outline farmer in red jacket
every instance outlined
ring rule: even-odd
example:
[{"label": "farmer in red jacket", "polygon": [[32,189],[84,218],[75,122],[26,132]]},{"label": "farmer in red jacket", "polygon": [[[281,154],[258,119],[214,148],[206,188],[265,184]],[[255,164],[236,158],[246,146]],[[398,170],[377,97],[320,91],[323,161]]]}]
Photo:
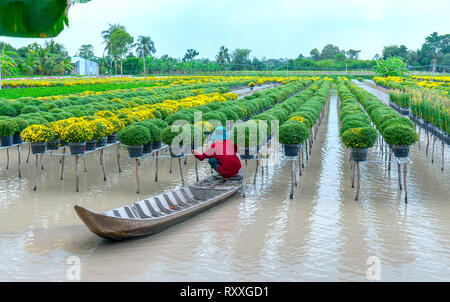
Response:
[{"label": "farmer in red jacket", "polygon": [[236,155],[236,147],[229,138],[224,127],[218,127],[212,137],[213,141],[215,141],[207,151],[203,154],[194,153],[196,158],[202,161],[206,158],[209,159],[209,163],[213,169],[219,173],[225,180],[233,177],[237,175],[241,168],[241,163],[239,159]]}]

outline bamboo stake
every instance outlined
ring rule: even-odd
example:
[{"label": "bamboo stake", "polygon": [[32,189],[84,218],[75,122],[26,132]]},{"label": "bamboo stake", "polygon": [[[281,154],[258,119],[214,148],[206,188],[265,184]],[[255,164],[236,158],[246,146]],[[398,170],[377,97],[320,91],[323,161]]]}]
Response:
[{"label": "bamboo stake", "polygon": [[256,181],[258,172],[259,164],[259,160],[256,160],[256,169],[254,177],[254,185],[256,185]]},{"label": "bamboo stake", "polygon": [[352,188],[355,188],[355,171],[356,173],[355,166],[355,162],[351,162],[352,176]]},{"label": "bamboo stake", "polygon": [[101,163],[104,179],[104,181],[107,181],[106,173],[105,169],[104,156],[104,149],[101,149],[100,151]]},{"label": "bamboo stake", "polygon": [[398,165],[398,175],[399,185],[399,189],[402,190],[402,183],[401,170],[401,166],[399,162]]},{"label": "bamboo stake", "polygon": [[20,145],[17,146],[18,152],[18,166],[19,178],[23,177],[21,175],[21,156],[20,149]]},{"label": "bamboo stake", "polygon": [[185,185],[184,177],[183,166],[183,165],[180,157],[178,160],[180,171],[181,178],[182,182],[182,187],[186,186]]},{"label": "bamboo stake", "polygon": [[295,179],[294,181],[295,175],[295,165],[294,161],[292,161],[291,168],[291,186],[290,199],[292,200],[294,198],[295,186]]},{"label": "bamboo stake", "polygon": [[28,149],[28,153],[26,163],[30,162],[29,161],[29,159],[31,151],[31,144],[28,144],[29,148]]},{"label": "bamboo stake", "polygon": [[406,204],[408,203],[408,199],[407,182],[407,163],[405,163],[404,166],[404,184],[405,198],[405,202]]},{"label": "bamboo stake", "polygon": [[199,182],[199,178],[198,165],[198,160],[195,158],[194,157],[195,165],[196,180],[197,184]]},{"label": "bamboo stake", "polygon": [[427,140],[426,155],[427,156],[428,156],[428,152],[430,143],[429,134],[427,130],[426,132]]},{"label": "bamboo stake", "polygon": [[433,139],[432,150],[432,154],[431,163],[434,164],[434,160],[435,148],[435,144],[437,139],[435,136]]},{"label": "bamboo stake", "polygon": [[[61,175],[60,179],[63,180],[63,176],[65,163],[65,156],[62,156],[61,161]],[[64,146],[63,150],[63,154],[67,153],[66,152],[66,148]]]},{"label": "bamboo stake", "polygon": [[358,201],[359,200],[360,186],[360,171],[359,162],[356,162],[357,178],[357,185],[356,196],[355,201]]},{"label": "bamboo stake", "polygon": [[36,191],[37,189],[37,178],[38,162],[38,154],[36,154],[35,159],[34,178],[33,176],[34,187],[33,190]]},{"label": "bamboo stake", "polygon": [[139,160],[140,159],[136,158],[136,177],[137,191],[136,191],[138,195],[140,192],[140,188],[139,173]]},{"label": "bamboo stake", "polygon": [[245,160],[244,163],[244,173],[243,190],[243,197],[246,198],[246,189],[247,173],[247,160]]},{"label": "bamboo stake", "polygon": [[75,164],[76,180],[76,192],[79,192],[79,178],[78,167],[79,155],[76,155],[75,158]]},{"label": "bamboo stake", "polygon": [[441,171],[444,171],[445,159],[445,144],[446,143],[442,142],[442,167]]},{"label": "bamboo stake", "polygon": [[184,165],[187,165],[187,155],[184,160]]},{"label": "bamboo stake", "polygon": [[301,160],[303,153],[303,149],[299,154],[298,161],[299,159],[299,178],[303,177],[302,176],[302,158]]},{"label": "bamboo stake", "polygon": [[84,172],[87,173],[87,169],[86,164],[85,156],[82,156],[84,168]]},{"label": "bamboo stake", "polygon": [[388,171],[391,171],[392,154],[392,150],[390,148],[389,151],[389,158]]},{"label": "bamboo stake", "polygon": [[159,158],[159,151],[157,151],[156,154],[155,170],[155,182],[158,182],[158,168],[159,164],[158,166]]},{"label": "bamboo stake", "polygon": [[44,170],[43,158],[43,154],[40,155],[41,166],[41,170]]},{"label": "bamboo stake", "polygon": [[120,164],[120,142],[119,144],[118,142],[116,151],[117,153],[117,160],[119,172],[120,173],[122,172]]},{"label": "bamboo stake", "polygon": [[8,171],[9,167],[9,157],[10,159],[9,152],[9,147],[6,148],[7,154],[7,163],[6,168]]}]

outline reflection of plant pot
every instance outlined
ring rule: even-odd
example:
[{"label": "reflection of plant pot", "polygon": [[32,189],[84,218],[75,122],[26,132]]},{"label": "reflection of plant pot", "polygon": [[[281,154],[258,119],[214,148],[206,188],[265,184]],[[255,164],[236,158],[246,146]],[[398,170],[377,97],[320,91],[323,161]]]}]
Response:
[{"label": "reflection of plant pot", "polygon": [[59,148],[60,139],[58,138],[59,139],[55,139],[50,141],[46,143],[46,148],[49,150],[58,150]]},{"label": "reflection of plant pot", "polygon": [[86,142],[85,152],[86,151],[91,151],[96,149],[97,145],[97,140],[93,140]]},{"label": "reflection of plant pot", "polygon": [[68,144],[72,155],[79,155],[84,154],[85,150],[85,146],[86,144],[85,142],[81,143],[76,142],[72,142]]},{"label": "reflection of plant pot", "polygon": [[255,87],[250,87],[250,90],[253,90],[254,88]]},{"label": "reflection of plant pot", "polygon": [[302,145],[300,144],[284,144],[284,152],[285,156],[290,157],[294,157],[298,156],[299,153]]},{"label": "reflection of plant pot", "polygon": [[153,149],[153,143],[151,142],[146,144],[143,147],[143,153],[146,154],[152,153]]},{"label": "reflection of plant pot", "polygon": [[11,134],[10,136],[2,137],[0,139],[1,143],[1,147],[4,147],[11,146],[13,141],[13,137]]},{"label": "reflection of plant pot", "polygon": [[358,162],[363,162],[367,160],[367,157],[368,149],[353,149],[351,150],[352,160]]},{"label": "reflection of plant pot", "polygon": [[135,158],[143,156],[144,152],[144,146],[142,145],[139,145],[135,146],[128,146],[128,151],[129,155],[131,158]]},{"label": "reflection of plant pot", "polygon": [[107,137],[102,138],[104,139],[98,140],[97,141],[97,146],[98,148],[105,147],[107,143]]},{"label": "reflection of plant pot", "polygon": [[34,142],[36,143],[31,143],[31,152],[34,154],[40,154],[45,153],[46,149],[46,143],[44,142]]},{"label": "reflection of plant pot", "polygon": [[392,146],[392,150],[393,150],[395,156],[401,158],[406,157],[410,156],[409,155],[410,146]]},{"label": "reflection of plant pot", "polygon": [[179,158],[184,157],[184,153],[182,148],[181,146],[177,148],[174,150],[173,151],[172,146],[169,146],[170,157],[171,156],[173,158]]},{"label": "reflection of plant pot", "polygon": [[107,142],[108,144],[112,144],[117,142],[118,134],[113,134],[115,135],[108,135],[107,138]]},{"label": "reflection of plant pot", "polygon": [[153,142],[152,147],[153,150],[157,150],[161,148],[162,144],[162,142],[160,141],[156,141],[158,142]]},{"label": "reflection of plant pot", "polygon": [[11,142],[15,145],[18,144],[22,144],[23,142],[21,138],[20,133],[17,133],[13,135],[13,142]]}]

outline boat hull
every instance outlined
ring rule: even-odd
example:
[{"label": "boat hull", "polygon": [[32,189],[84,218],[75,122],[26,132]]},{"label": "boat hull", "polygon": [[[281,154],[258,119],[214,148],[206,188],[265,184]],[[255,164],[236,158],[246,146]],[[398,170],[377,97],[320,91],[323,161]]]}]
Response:
[{"label": "boat hull", "polygon": [[77,205],[75,207],[75,211],[91,232],[103,238],[111,240],[124,240],[156,234],[174,225],[184,221],[197,215],[223,202],[233,196],[242,186],[241,184],[234,189],[202,203],[181,211],[162,217],[147,219],[130,219],[114,217],[98,213]]}]

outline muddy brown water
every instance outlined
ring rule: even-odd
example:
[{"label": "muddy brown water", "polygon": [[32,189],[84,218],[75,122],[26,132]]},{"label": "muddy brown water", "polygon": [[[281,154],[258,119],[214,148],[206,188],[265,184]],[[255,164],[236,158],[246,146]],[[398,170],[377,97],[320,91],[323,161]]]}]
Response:
[{"label": "muddy brown water", "polygon": [[[23,164],[23,178],[18,180],[16,152],[11,151],[11,166],[6,170],[6,151],[0,151],[0,281],[67,281],[68,257],[75,256],[81,260],[81,281],[367,281],[368,258],[374,256],[380,260],[381,281],[450,281],[450,150],[446,147],[446,169],[442,173],[439,159],[432,166],[430,157],[425,156],[426,137],[422,134],[420,151],[418,145],[412,147],[411,158],[412,164],[408,173],[409,204],[405,205],[398,184],[396,169],[389,172],[379,150],[371,149],[368,162],[361,165],[361,201],[354,201],[348,152],[339,140],[336,93],[330,100],[330,108],[320,128],[311,158],[299,183],[294,200],[289,200],[290,182],[290,162],[283,162],[257,177],[257,183],[253,185],[254,163],[250,164],[246,200],[239,194],[222,204],[196,217],[154,236],[118,243],[103,240],[90,233],[75,214],[73,207],[77,203],[97,211],[110,210],[180,186],[178,167],[174,162],[173,174],[169,173],[169,160],[163,160],[160,164],[159,184],[154,182],[154,160],[146,159],[141,166],[141,195],[135,195],[135,165],[122,150],[122,174],[118,173],[114,149],[106,152],[106,168],[108,180],[104,182],[97,155],[87,155],[87,174],[80,169],[80,193],[74,193],[74,159],[68,159],[64,182],[59,180],[59,158],[44,157],[44,169],[38,178],[38,192],[32,191],[33,163]],[[196,180],[191,158],[185,168],[188,183]],[[210,173],[207,165],[200,164],[200,174],[207,177]],[[436,157],[440,159],[440,144],[436,149]]]}]

